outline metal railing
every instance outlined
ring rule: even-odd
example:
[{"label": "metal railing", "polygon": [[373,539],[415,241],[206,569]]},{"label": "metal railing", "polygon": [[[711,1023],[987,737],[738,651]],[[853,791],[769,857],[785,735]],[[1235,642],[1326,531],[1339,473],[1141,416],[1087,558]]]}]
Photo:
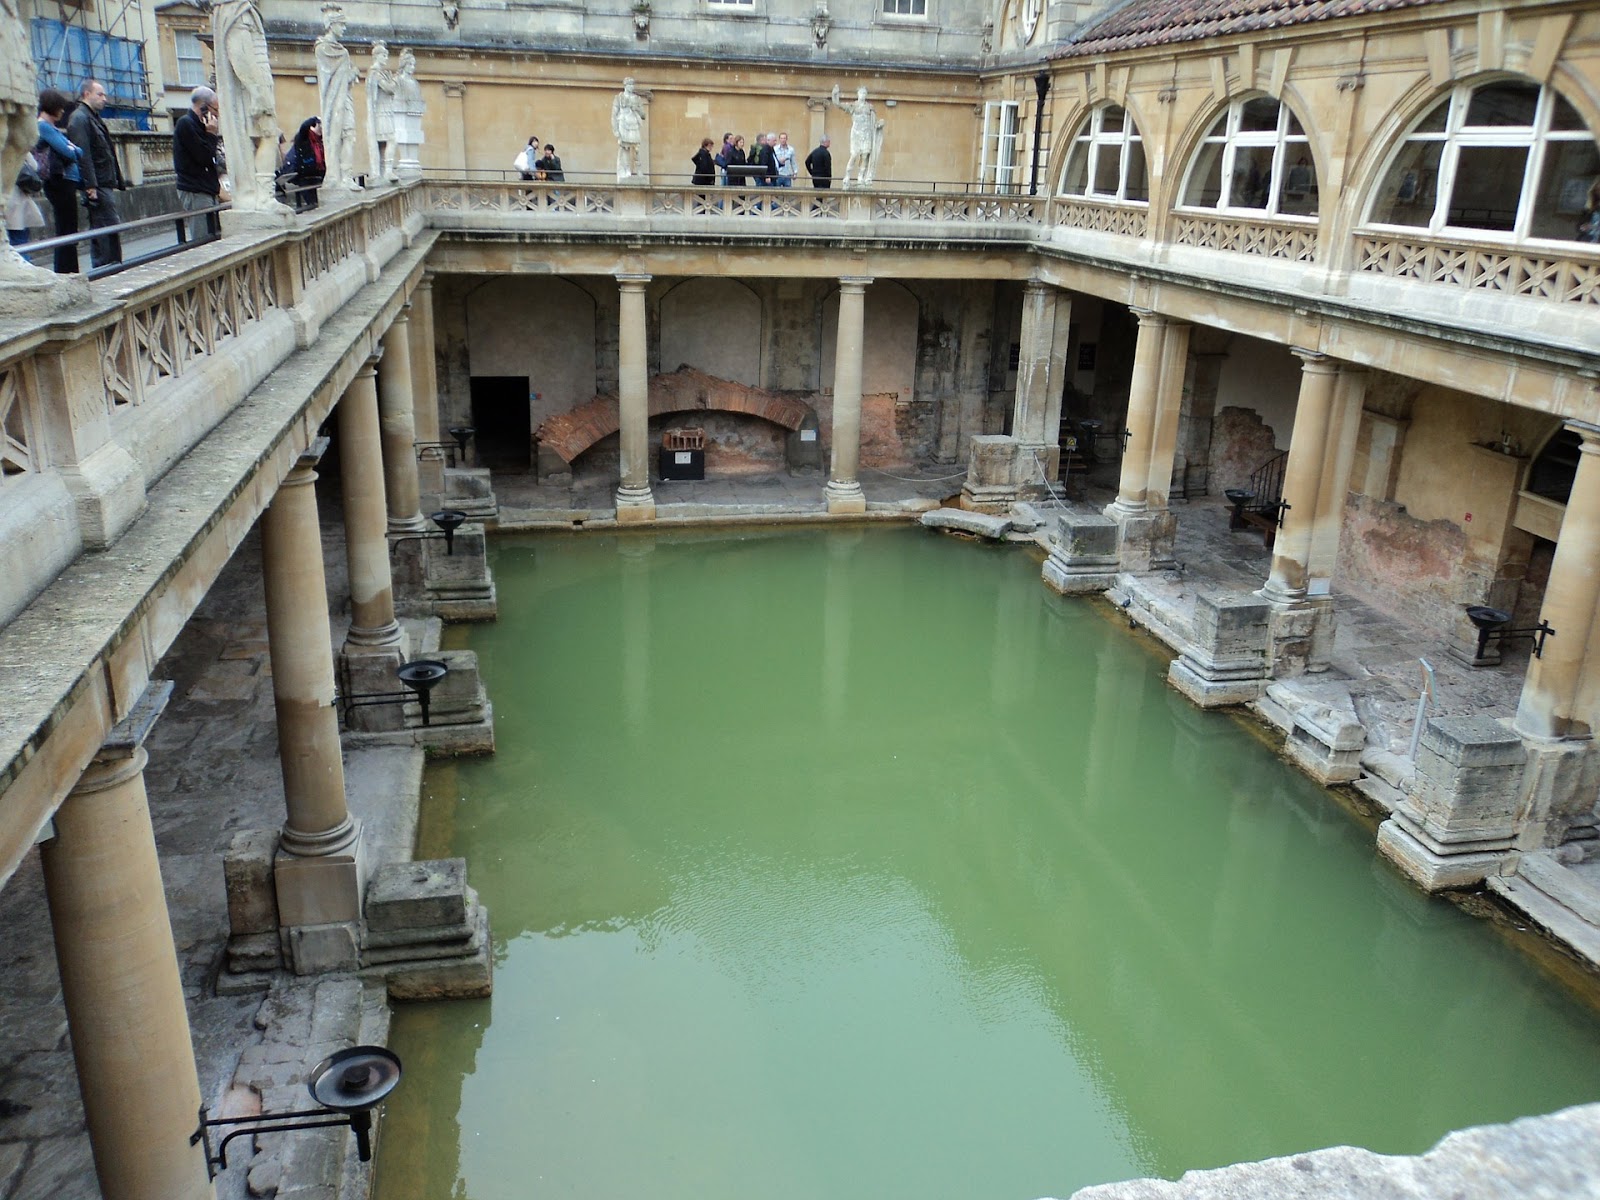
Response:
[{"label": "metal railing", "polygon": [[[619,181],[614,172],[574,170],[563,170],[562,180],[524,180],[519,171],[511,168],[424,168],[420,176],[428,182],[448,182],[517,183],[532,187],[560,188],[564,185],[629,186],[628,181]],[[934,180],[879,177],[865,191],[903,192],[954,195],[980,195],[1013,198],[1028,197],[1026,184],[1000,187],[969,180]],[[695,184],[693,170],[663,172],[657,171],[634,177],[638,185],[659,188],[716,188],[745,189],[770,186],[748,177],[724,184],[720,167],[714,184]],[[812,189],[812,179],[802,172],[793,177],[793,188]],[[833,176],[830,189],[814,190],[845,190],[841,177]],[[1034,198],[1042,201],[1046,197],[1042,193]]]},{"label": "metal railing", "polygon": [[[79,274],[91,279],[106,277],[221,239],[220,214],[232,206],[225,202],[201,210],[188,210],[139,219],[28,243],[13,247],[25,258],[30,260],[65,247],[76,247],[78,254]],[[142,234],[133,241],[148,242],[154,230],[168,228],[174,230],[174,240],[143,249],[130,257],[119,255],[116,261],[95,264],[91,247],[83,244],[114,236],[119,242],[126,233]],[[200,237],[190,237],[191,222],[198,222],[203,231]]]}]

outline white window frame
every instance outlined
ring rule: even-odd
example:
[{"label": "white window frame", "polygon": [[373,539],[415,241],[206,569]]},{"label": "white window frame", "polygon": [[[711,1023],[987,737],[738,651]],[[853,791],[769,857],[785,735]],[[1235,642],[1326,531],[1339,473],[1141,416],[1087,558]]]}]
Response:
[{"label": "white window frame", "polygon": [[[1235,215],[1251,215],[1278,220],[1317,224],[1317,214],[1280,213],[1278,207],[1282,180],[1291,147],[1303,150],[1315,167],[1304,122],[1298,119],[1287,104],[1277,98],[1258,93],[1230,101],[1221,135],[1208,133],[1195,148],[1178,194],[1176,209],[1193,212],[1214,212]],[[1273,147],[1267,204],[1264,208],[1235,206],[1231,202],[1237,149]],[[1218,201],[1214,206],[1184,203],[1182,199],[1188,193],[1194,172],[1199,169],[1205,145],[1223,145]],[[1271,130],[1242,130],[1240,126],[1245,104],[1260,99],[1271,100],[1279,106],[1276,127]],[[1292,116],[1300,126],[1301,132],[1294,135],[1287,130]]]},{"label": "white window frame", "polygon": [[[208,80],[205,68],[204,47],[197,30],[174,29],[174,42],[177,82],[180,86],[192,88],[206,84]],[[185,64],[193,64],[194,73],[192,77],[185,74]],[[194,52],[192,55],[185,55],[184,50],[186,41],[191,44]]]},{"label": "white window frame", "polygon": [[713,8],[754,9],[754,0],[704,0],[707,6]]},{"label": "white window frame", "polygon": [[[1148,206],[1149,200],[1127,199],[1129,159],[1134,143],[1143,148],[1143,140],[1132,114],[1125,106],[1108,103],[1098,106],[1091,112],[1069,144],[1063,170],[1060,195]],[[1119,146],[1117,190],[1113,193],[1099,192],[1094,189],[1095,165],[1101,148]],[[1084,145],[1086,154],[1084,188],[1082,192],[1068,192],[1065,171],[1080,143]],[[1114,107],[1123,112],[1123,128],[1119,131],[1103,130],[1104,115]],[[1146,174],[1148,182],[1149,163],[1146,157]]]},{"label": "white window frame", "polygon": [[[981,144],[979,182],[981,188],[990,188],[997,192],[1014,192],[1019,185],[1019,154],[1021,141],[1020,106],[1018,101],[987,101],[984,110],[984,125]],[[1010,150],[1009,159],[1002,153],[1007,146]]]},{"label": "white window frame", "polygon": [[928,0],[880,0],[878,7],[879,16],[893,20],[925,21],[928,16]]},{"label": "white window frame", "polygon": [[[1595,133],[1587,128],[1555,131],[1549,128],[1559,93],[1548,85],[1540,85],[1532,126],[1469,126],[1464,123],[1475,91],[1507,82],[1537,84],[1532,79],[1500,77],[1457,85],[1446,100],[1430,105],[1417,119],[1409,133],[1398,141],[1378,177],[1378,186],[1367,200],[1362,227],[1413,233],[1448,234],[1487,239],[1565,244],[1571,239],[1534,238],[1529,232],[1548,145],[1552,142],[1595,140]],[[1524,171],[1513,228],[1509,231],[1447,224],[1461,148],[1527,148]],[[1426,226],[1381,223],[1371,217],[1379,198],[1379,190],[1406,146],[1424,142],[1444,143],[1439,162],[1434,211]],[[1417,128],[1437,111],[1441,104],[1448,104],[1445,129],[1426,132]]]}]

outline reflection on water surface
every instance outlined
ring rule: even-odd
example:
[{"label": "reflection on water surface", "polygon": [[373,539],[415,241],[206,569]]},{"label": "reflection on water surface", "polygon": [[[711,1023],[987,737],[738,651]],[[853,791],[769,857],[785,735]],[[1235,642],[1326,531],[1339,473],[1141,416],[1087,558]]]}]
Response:
[{"label": "reflection on water surface", "polygon": [[567,1197],[955,1198],[1064,1196],[1084,1185],[1351,1142],[1384,1152],[1421,1152],[1450,1129],[1596,1100],[1600,1023],[1498,942],[1489,927],[1414,892],[1374,856],[1370,836],[1227,718],[1197,710],[1165,687],[1159,663],[1086,603],[1052,596],[1029,556],[907,529],[557,536],[497,543],[500,622],[469,631],[497,709],[499,754],[430,768],[422,855],[463,854],[494,919],[498,968],[492,1001],[402,1008],[394,1035],[408,1078],[389,1103],[380,1149],[379,1200]]}]

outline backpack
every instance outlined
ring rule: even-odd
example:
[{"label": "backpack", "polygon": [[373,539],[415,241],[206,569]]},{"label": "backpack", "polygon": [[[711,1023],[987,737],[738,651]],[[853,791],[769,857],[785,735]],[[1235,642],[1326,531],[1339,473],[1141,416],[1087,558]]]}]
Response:
[{"label": "backpack", "polygon": [[37,195],[43,191],[43,179],[35,161],[35,156],[31,153],[24,157],[22,166],[16,180],[16,186],[24,195]]}]

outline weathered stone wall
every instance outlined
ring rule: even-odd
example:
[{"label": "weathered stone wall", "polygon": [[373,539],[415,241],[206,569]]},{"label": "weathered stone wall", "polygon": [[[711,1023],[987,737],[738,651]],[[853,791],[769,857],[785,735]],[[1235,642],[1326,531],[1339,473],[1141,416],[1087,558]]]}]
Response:
[{"label": "weathered stone wall", "polygon": [[1233,488],[1250,489],[1252,473],[1280,451],[1273,429],[1254,410],[1228,405],[1219,408],[1213,420],[1209,465],[1209,488],[1214,495]]}]

